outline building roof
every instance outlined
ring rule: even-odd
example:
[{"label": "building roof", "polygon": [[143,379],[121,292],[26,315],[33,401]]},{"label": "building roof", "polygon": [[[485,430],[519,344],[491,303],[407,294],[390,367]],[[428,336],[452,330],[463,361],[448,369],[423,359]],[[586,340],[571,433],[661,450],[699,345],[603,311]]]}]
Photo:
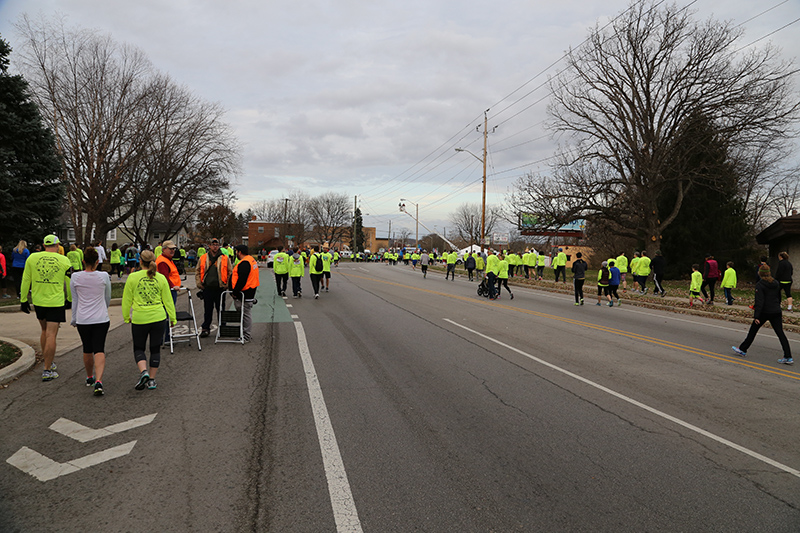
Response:
[{"label": "building roof", "polygon": [[800,236],[800,215],[793,211],[793,215],[780,218],[757,235],[756,239],[759,244],[768,244],[782,238],[794,236]]}]

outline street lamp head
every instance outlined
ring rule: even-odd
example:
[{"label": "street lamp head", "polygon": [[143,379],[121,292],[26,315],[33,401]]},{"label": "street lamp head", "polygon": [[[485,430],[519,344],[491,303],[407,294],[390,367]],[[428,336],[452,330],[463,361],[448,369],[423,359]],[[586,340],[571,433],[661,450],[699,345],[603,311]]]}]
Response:
[{"label": "street lamp head", "polygon": [[465,150],[462,148],[455,148],[455,151],[458,152],[462,152]]}]

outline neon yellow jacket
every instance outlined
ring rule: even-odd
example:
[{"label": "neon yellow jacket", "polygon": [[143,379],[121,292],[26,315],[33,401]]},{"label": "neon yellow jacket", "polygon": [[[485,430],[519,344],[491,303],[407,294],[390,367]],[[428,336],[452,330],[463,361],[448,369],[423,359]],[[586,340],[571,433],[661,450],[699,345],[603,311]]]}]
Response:
[{"label": "neon yellow jacket", "polygon": [[628,259],[625,255],[621,255],[616,258],[615,262],[615,266],[620,270],[620,273],[628,273]]},{"label": "neon yellow jacket", "polygon": [[64,289],[66,286],[67,300],[72,301],[69,279],[65,273],[73,266],[66,256],[53,252],[42,251],[30,254],[25,264],[22,278],[20,303],[27,302],[30,289],[33,304],[42,307],[63,307],[65,303]]},{"label": "neon yellow jacket", "polygon": [[635,257],[631,259],[629,264],[630,268],[630,272],[634,274],[634,275],[638,275],[638,273],[637,266],[640,259],[639,257]]},{"label": "neon yellow jacket", "polygon": [[650,263],[651,265],[651,260],[648,256],[644,256],[639,258],[639,260],[636,265],[637,270],[636,274],[640,276],[648,276],[651,272]]},{"label": "neon yellow jacket", "polygon": [[67,252],[66,256],[71,261],[72,267],[75,271],[79,271],[83,269],[81,252],[77,249],[74,251]]},{"label": "neon yellow jacket", "polygon": [[493,254],[489,254],[486,260],[486,273],[492,272],[496,275],[499,275],[500,262],[499,258]]},{"label": "neon yellow jacket", "polygon": [[141,270],[129,275],[124,288],[122,303],[122,310],[125,323],[146,324],[162,321],[169,316],[170,324],[176,324],[175,309],[167,279],[162,273],[156,273],[154,277],[150,278],[147,270]]},{"label": "neon yellow jacket", "polygon": [[290,267],[290,259],[289,255],[285,252],[280,252],[273,257],[273,270],[275,274],[285,274],[289,273]]},{"label": "neon yellow jacket", "polygon": [[509,262],[505,259],[498,261],[498,270],[497,275],[499,279],[508,279],[509,275]]},{"label": "neon yellow jacket", "polygon": [[702,282],[702,274],[698,271],[693,271],[691,277],[690,292],[699,292],[701,288]]},{"label": "neon yellow jacket", "polygon": [[737,275],[735,269],[730,267],[725,270],[723,278],[721,285],[722,288],[736,288],[737,284]]},{"label": "neon yellow jacket", "polygon": [[304,261],[302,256],[296,253],[290,260],[290,268],[289,273],[290,277],[303,277],[305,270],[305,266]]}]

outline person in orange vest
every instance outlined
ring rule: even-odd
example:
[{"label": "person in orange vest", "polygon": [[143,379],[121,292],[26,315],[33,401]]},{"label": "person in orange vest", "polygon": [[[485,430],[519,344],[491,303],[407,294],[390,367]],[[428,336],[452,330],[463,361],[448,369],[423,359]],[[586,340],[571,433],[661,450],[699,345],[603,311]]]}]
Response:
[{"label": "person in orange vest", "polygon": [[234,268],[231,280],[231,286],[232,294],[237,312],[243,312],[243,317],[242,321],[244,342],[249,342],[252,338],[251,332],[252,326],[251,310],[255,300],[255,294],[256,290],[259,285],[259,277],[258,266],[254,258],[249,255],[249,251],[247,246],[242,244],[235,247],[235,252],[238,262]]},{"label": "person in orange vest", "polygon": [[204,320],[201,326],[201,332],[200,336],[204,338],[209,336],[215,307],[219,317],[220,307],[220,298],[223,291],[227,290],[231,272],[231,264],[228,257],[221,251],[219,238],[211,238],[208,252],[202,254],[199,258],[195,278],[198,291],[197,296],[204,301]]},{"label": "person in orange vest", "polygon": [[[177,246],[172,240],[167,240],[162,243],[162,253],[156,257],[156,263],[157,271],[166,277],[168,282],[171,293],[174,307],[177,299],[177,290],[181,285],[181,278],[173,259],[177,250]],[[164,344],[168,343],[170,339],[170,330],[169,323],[166,323],[165,328]]]}]

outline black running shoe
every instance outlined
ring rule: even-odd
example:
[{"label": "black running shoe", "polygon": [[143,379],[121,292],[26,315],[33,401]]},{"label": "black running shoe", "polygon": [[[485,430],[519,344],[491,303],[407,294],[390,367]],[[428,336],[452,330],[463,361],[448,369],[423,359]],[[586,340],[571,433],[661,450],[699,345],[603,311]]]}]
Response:
[{"label": "black running shoe", "polygon": [[95,381],[94,375],[86,378],[86,386],[89,387],[93,385],[94,385]]},{"label": "black running shoe", "polygon": [[104,392],[103,385],[100,381],[96,381],[94,384],[94,395],[96,396],[100,396],[104,395]]}]

